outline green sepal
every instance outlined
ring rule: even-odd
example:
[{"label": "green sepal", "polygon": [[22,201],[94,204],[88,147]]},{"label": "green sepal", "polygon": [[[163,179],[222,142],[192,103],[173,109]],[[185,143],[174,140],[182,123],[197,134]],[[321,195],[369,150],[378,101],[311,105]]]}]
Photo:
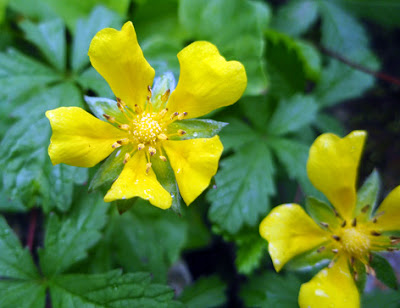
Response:
[{"label": "green sepal", "polygon": [[124,200],[116,200],[115,203],[116,206],[119,214],[121,215],[131,209],[132,207],[135,203],[137,199],[137,197],[135,197],[130,199]]},{"label": "green sepal", "polygon": [[[105,121],[109,123],[103,115],[104,114],[114,117],[116,121],[122,123],[126,123],[127,120],[123,113],[118,109],[117,102],[113,100],[107,98],[97,97],[83,96],[90,109],[95,116],[101,120]],[[110,123],[116,127],[118,127],[118,124],[114,123]]]},{"label": "green sepal", "polygon": [[333,259],[334,255],[331,249],[327,248],[323,249],[324,243],[313,249],[299,255],[290,260],[285,266],[286,269],[295,270],[310,270],[324,266],[329,262],[329,260]]},{"label": "green sepal", "polygon": [[168,135],[178,133],[176,132],[180,129],[187,133],[182,136],[178,136],[178,135],[170,137],[170,140],[183,140],[199,138],[209,138],[213,137],[219,133],[223,127],[224,127],[229,123],[222,122],[206,119],[188,119],[186,120],[176,121],[168,126],[167,133]]},{"label": "green sepal", "polygon": [[305,205],[306,210],[311,217],[318,223],[322,223],[320,222],[326,223],[331,227],[335,228],[339,225],[339,221],[337,218],[333,209],[330,205],[323,201],[313,197],[307,197],[306,202],[306,207]]},{"label": "green sepal", "polygon": [[153,87],[152,88],[152,100],[153,108],[156,110],[160,110],[166,107],[167,102],[162,102],[161,98],[164,93],[169,89],[171,94],[175,89],[176,83],[174,76],[172,72],[166,72],[166,73],[159,77],[155,78]]},{"label": "green sepal", "polygon": [[367,277],[365,265],[360,261],[356,259],[353,267],[350,267],[350,270],[353,277],[356,285],[360,294],[362,294],[366,285]]},{"label": "green sepal", "polygon": [[[375,168],[365,181],[357,193],[357,201],[355,210],[354,217],[363,217],[364,221],[370,218],[372,213],[376,206],[379,193],[381,186],[381,182],[379,173]],[[365,208],[368,204],[370,208]],[[364,208],[364,213],[361,212]]]},{"label": "green sepal", "polygon": [[174,172],[168,160],[165,162],[160,159],[159,156],[153,157],[151,158],[152,168],[156,175],[157,179],[164,188],[171,194],[172,198],[172,202],[171,209],[175,212],[180,215],[182,214],[181,205],[181,199],[177,182],[175,177]]},{"label": "green sepal", "polygon": [[116,149],[113,152],[100,167],[94,176],[89,186],[89,191],[92,191],[102,186],[110,186],[112,182],[116,180],[119,175],[122,171],[124,166],[123,161],[126,153],[133,151],[133,145],[129,144]]},{"label": "green sepal", "polygon": [[379,280],[387,286],[393,289],[397,289],[398,288],[398,284],[395,272],[389,262],[383,257],[377,254],[372,254],[372,259],[370,262],[370,266],[375,270],[376,276]]}]

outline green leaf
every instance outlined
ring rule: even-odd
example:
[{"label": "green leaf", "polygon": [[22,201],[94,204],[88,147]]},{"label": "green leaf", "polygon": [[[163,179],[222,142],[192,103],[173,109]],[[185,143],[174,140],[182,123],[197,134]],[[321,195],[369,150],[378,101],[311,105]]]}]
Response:
[{"label": "green leaf", "polygon": [[325,249],[323,244],[316,247],[311,250],[296,256],[290,260],[285,266],[286,269],[291,270],[304,271],[308,271],[317,269],[321,269],[323,267],[327,266],[329,261],[333,259],[335,255],[330,249]]},{"label": "green leaf", "polygon": [[[122,0],[118,1],[110,0],[87,0],[83,1],[77,0],[62,1],[54,0],[45,0],[41,2],[45,2],[57,15],[62,17],[65,22],[70,29],[74,30],[78,19],[89,15],[94,7],[100,5],[104,5],[110,9],[118,13],[122,16],[126,15],[129,6],[130,0]],[[75,32],[78,30],[77,27]]]},{"label": "green leaf", "polygon": [[256,232],[247,234],[244,236],[237,236],[235,240],[238,247],[236,255],[235,263],[239,273],[247,275],[251,274],[261,263],[263,259],[267,254],[267,242],[259,235],[257,227]]},{"label": "green leaf", "polygon": [[88,50],[92,39],[98,31],[106,27],[119,29],[121,25],[121,17],[116,13],[101,6],[98,6],[93,9],[89,16],[85,19],[78,19],[76,26],[76,31],[72,45],[71,62],[71,66],[73,71],[77,72],[81,70],[89,64]]},{"label": "green leaf", "polygon": [[5,219],[0,215],[0,249],[1,253],[0,258],[0,277],[4,278],[21,279],[35,279],[39,277],[38,272],[28,249],[22,248],[21,244],[16,235],[8,225]]},{"label": "green leaf", "polygon": [[269,134],[277,136],[283,135],[292,132],[294,132],[307,125],[311,123],[315,120],[318,106],[313,98],[309,96],[304,96],[298,94],[288,99],[284,99],[280,100],[277,108],[272,116],[267,129]]},{"label": "green leaf", "polygon": [[11,9],[19,13],[25,17],[29,17],[33,20],[44,20],[48,19],[57,18],[57,14],[45,3],[41,0],[31,0],[28,2],[25,0],[11,0],[8,5]]},{"label": "green leaf", "polygon": [[212,120],[194,119],[188,119],[186,120],[176,121],[168,126],[168,134],[172,134],[177,132],[180,129],[186,132],[186,134],[182,136],[174,136],[169,139],[174,140],[182,140],[198,138],[209,138],[213,137],[219,133],[228,123],[220,122]]},{"label": "green leaf", "polygon": [[339,220],[336,216],[334,211],[332,207],[330,205],[323,201],[313,197],[307,197],[306,202],[306,206],[305,206],[307,213],[318,223],[322,223],[320,222],[327,223],[331,228],[335,228],[338,227],[340,221]]},{"label": "green leaf", "polygon": [[16,99],[30,92],[36,88],[43,88],[45,85],[59,80],[60,76],[46,66],[27,56],[14,49],[10,48],[4,53],[0,53],[0,98],[2,102],[11,102],[12,100],[14,106]]},{"label": "green leaf", "polygon": [[114,181],[118,178],[124,167],[123,161],[126,153],[129,153],[133,151],[133,145],[126,145],[113,151],[110,155],[100,167],[97,171],[90,183],[89,187],[89,191],[95,190],[103,186],[109,188]]},{"label": "green leaf", "polygon": [[[381,188],[381,182],[380,178],[379,173],[375,168],[372,173],[368,177],[360,188],[357,193],[357,201],[355,210],[354,217],[358,217],[362,212],[366,220],[370,220],[371,214],[375,209],[377,205],[377,201],[379,196],[379,192]],[[364,207],[369,206],[369,209]]]},{"label": "green leaf", "polygon": [[301,282],[295,275],[291,274],[283,275],[285,274],[278,274],[271,272],[265,272],[263,274],[251,277],[248,282],[244,284],[240,291],[240,295],[244,302],[246,307],[273,307],[298,308],[298,295],[301,283]]},{"label": "green leaf", "polygon": [[0,0],[0,26],[3,23],[5,15],[6,8],[9,0]]},{"label": "green leaf", "polygon": [[[97,97],[84,96],[85,101],[94,115],[101,120],[106,121],[104,122],[111,123],[102,115],[106,114],[115,118],[116,121],[120,123],[126,123],[127,120],[123,113],[120,111],[117,105],[117,102],[113,100],[107,98]],[[118,127],[118,124],[114,124],[114,126]]]},{"label": "green leaf", "polygon": [[91,90],[95,92],[98,96],[103,97],[115,97],[111,89],[108,84],[103,78],[93,67],[90,67],[87,69],[75,79],[86,91]]},{"label": "green leaf", "polygon": [[48,121],[44,115],[46,110],[73,104],[77,105],[81,104],[81,97],[78,89],[73,84],[62,84],[46,91],[42,91],[14,110],[15,115],[21,119],[8,130],[0,145],[0,165],[2,169],[4,189],[9,198],[21,200],[28,207],[41,204],[46,212],[56,207],[64,211],[68,208],[72,200],[72,193],[74,189],[74,184],[83,184],[87,178],[87,169],[61,165],[53,167],[47,152],[51,131]]},{"label": "green leaf", "polygon": [[226,290],[226,284],[220,280],[218,276],[201,277],[192,285],[185,288],[179,299],[186,307],[190,308],[215,307],[219,307],[225,304],[227,299],[225,294]]},{"label": "green leaf", "polygon": [[339,136],[341,136],[345,135],[345,131],[344,126],[337,118],[328,114],[319,112],[321,113],[318,113],[317,118],[314,122],[314,124],[318,130],[322,132],[323,133],[333,133]]},{"label": "green leaf", "polygon": [[354,266],[349,268],[355,280],[356,285],[360,294],[363,294],[367,280],[367,277],[365,264],[363,264],[360,260],[356,260]]},{"label": "green leaf", "polygon": [[79,201],[74,206],[70,214],[60,218],[55,214],[51,212],[47,225],[45,237],[44,248],[39,251],[40,263],[42,270],[47,277],[52,277],[63,272],[75,263],[82,260],[87,257],[87,250],[95,245],[101,237],[100,231],[106,223],[106,212],[109,208],[102,200],[101,194],[86,194],[81,197]]},{"label": "green leaf", "polygon": [[318,3],[314,0],[297,0],[293,1],[289,1],[286,5],[280,6],[277,12],[272,21],[272,27],[280,32],[284,32],[289,35],[294,36],[298,36],[306,32],[316,21],[318,17]]},{"label": "green leaf", "polygon": [[32,281],[10,280],[0,280],[0,307],[7,308],[12,308],[16,307],[21,308],[29,308],[36,307],[38,308],[45,307],[46,290],[46,286],[38,282],[40,281]]},{"label": "green leaf", "polygon": [[389,262],[383,257],[377,254],[373,254],[372,261],[371,259],[370,266],[375,270],[376,276],[382,283],[383,283],[387,286],[393,289],[397,289],[398,288],[398,284],[395,272]]},{"label": "green leaf", "polygon": [[222,142],[224,146],[224,151],[227,151],[233,149],[237,150],[246,144],[257,142],[260,137],[258,135],[249,125],[238,119],[233,117],[225,118],[223,120],[229,123],[221,132],[220,135]]},{"label": "green leaf", "polygon": [[113,307],[117,308],[121,307],[181,307],[179,303],[173,300],[174,292],[168,286],[157,284],[151,282],[151,275],[146,273],[130,273],[122,275],[120,270],[116,270],[106,273],[89,275],[81,274],[76,274],[57,276],[50,281],[50,291],[53,308],[68,307],[93,308],[94,307]]},{"label": "green leaf", "polygon": [[235,233],[245,224],[253,227],[258,221],[260,216],[267,213],[269,206],[269,196],[275,193],[273,177],[275,170],[270,149],[263,143],[255,143],[243,148],[235,154],[221,162],[221,169],[215,176],[217,188],[208,192],[207,198],[212,204],[209,211],[209,216],[210,220],[218,225],[223,229],[231,233]]},{"label": "green leaf", "polygon": [[397,291],[392,290],[388,289],[389,290],[382,290],[376,289],[371,292],[365,293],[364,293],[362,297],[362,307],[365,308],[374,308],[378,307],[393,308],[397,308],[399,307],[400,297],[400,293]]},{"label": "green leaf", "polygon": [[113,216],[113,245],[112,249],[116,255],[117,262],[128,271],[151,271],[156,281],[166,281],[166,277],[167,271],[170,265],[177,260],[186,241],[186,235],[187,225],[185,220],[174,213],[170,211],[166,211],[156,208],[145,201],[138,199],[136,203],[131,210],[121,215]]},{"label": "green leaf", "polygon": [[[219,1],[205,0],[184,0],[180,1],[179,12],[179,19],[183,27],[188,33],[189,39],[194,40],[207,40],[215,44],[219,49],[222,55],[229,60],[236,60],[242,62],[245,67],[248,79],[248,85],[245,94],[250,95],[255,95],[263,93],[267,89],[267,84],[264,69],[264,65],[262,56],[264,47],[262,36],[262,32],[266,26],[265,20],[269,19],[269,10],[265,3],[258,2],[254,3],[249,1],[241,0],[223,0]],[[231,20],[235,20],[234,24]]]},{"label": "green leaf", "polygon": [[66,65],[66,44],[64,23],[59,19],[52,20],[43,22],[36,25],[28,20],[21,21],[20,26],[25,33],[27,39],[39,48],[49,62],[60,72],[64,72]]}]

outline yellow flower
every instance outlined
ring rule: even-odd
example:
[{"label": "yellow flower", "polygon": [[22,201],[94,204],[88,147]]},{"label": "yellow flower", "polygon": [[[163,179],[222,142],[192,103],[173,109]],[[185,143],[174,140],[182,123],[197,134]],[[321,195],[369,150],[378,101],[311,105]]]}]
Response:
[{"label": "yellow flower", "polygon": [[99,31],[92,40],[88,53],[93,66],[106,80],[117,98],[118,113],[101,115],[105,118],[99,120],[79,107],[63,107],[45,112],[50,121],[53,133],[48,151],[53,164],[63,163],[81,167],[92,167],[101,161],[118,148],[124,147],[124,168],[103,199],[108,202],[118,199],[125,199],[139,197],[149,200],[152,204],[163,209],[170,208],[173,196],[160,183],[159,175],[153,171],[155,163],[171,164],[181,195],[187,206],[207,188],[218,167],[218,163],[223,147],[217,135],[210,138],[194,138],[197,136],[185,136],[185,130],[178,128],[177,122],[184,122],[190,119],[204,115],[217,108],[233,104],[240,98],[246,87],[247,81],[245,70],[242,64],[236,61],[226,61],[213,44],[203,41],[194,42],[178,53],[180,65],[180,76],[176,89],[167,89],[161,94],[159,85],[156,93],[152,93],[152,86],[155,72],[145,59],[138,43],[135,31],[131,22],[126,22],[120,31],[109,28]]},{"label": "yellow flower", "polygon": [[294,258],[313,254],[318,259],[330,258],[332,260],[328,267],[323,269],[310,281],[302,285],[299,295],[299,307],[342,307],[351,308],[360,306],[359,293],[355,283],[358,278],[357,268],[354,264],[364,264],[367,273],[373,273],[373,269],[369,265],[372,252],[387,251],[395,250],[400,238],[391,236],[389,231],[400,230],[400,186],[394,189],[386,198],[378,209],[373,211],[371,204],[364,204],[361,195],[357,196],[356,189],[357,170],[366,136],[365,131],[354,131],[342,139],[332,134],[324,134],[318,137],[311,147],[307,167],[308,176],[315,187],[323,193],[335,208],[325,207],[321,204],[317,209],[325,220],[317,224],[298,204],[286,204],[275,207],[265,219],[261,222],[259,230],[262,237],[268,241],[269,245],[268,249],[276,271],[280,271],[283,266]]}]

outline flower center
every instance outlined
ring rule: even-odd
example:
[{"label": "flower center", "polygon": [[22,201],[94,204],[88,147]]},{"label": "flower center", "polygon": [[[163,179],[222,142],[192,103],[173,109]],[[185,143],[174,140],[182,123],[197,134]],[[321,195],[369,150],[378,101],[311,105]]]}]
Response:
[{"label": "flower center", "polygon": [[342,248],[350,255],[355,257],[360,258],[368,253],[371,247],[371,241],[367,231],[360,227],[351,227],[343,228],[340,236]]},{"label": "flower center", "polygon": [[157,136],[161,134],[165,129],[163,129],[159,122],[156,118],[158,114],[152,113],[143,113],[138,115],[132,122],[133,130],[133,135],[137,140],[138,143],[146,144],[151,143],[155,143],[157,139]]}]

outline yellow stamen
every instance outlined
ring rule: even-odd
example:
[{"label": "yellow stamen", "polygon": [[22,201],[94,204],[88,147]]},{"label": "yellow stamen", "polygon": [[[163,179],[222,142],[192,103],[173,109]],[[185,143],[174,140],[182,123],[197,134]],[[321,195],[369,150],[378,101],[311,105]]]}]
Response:
[{"label": "yellow stamen", "polygon": [[170,89],[167,89],[165,93],[161,96],[161,101],[164,103],[168,101],[170,93]]},{"label": "yellow stamen", "polygon": [[151,168],[152,164],[151,162],[150,162],[146,164],[146,174],[148,174]]},{"label": "yellow stamen", "polygon": [[129,153],[126,153],[124,159],[123,163],[125,164],[129,161],[131,157]]},{"label": "yellow stamen", "polygon": [[184,113],[180,113],[178,116],[178,120],[182,120],[185,116],[187,116],[188,113],[186,112],[182,112]]},{"label": "yellow stamen", "polygon": [[182,136],[186,134],[186,131],[185,131],[181,129],[179,129],[178,132],[179,135]]},{"label": "yellow stamen", "polygon": [[156,155],[156,149],[150,146],[149,149],[149,153],[152,157],[155,153]]},{"label": "yellow stamen", "polygon": [[118,126],[120,127],[119,128],[123,130],[129,131],[131,128],[128,124],[122,124]]},{"label": "yellow stamen", "polygon": [[124,138],[117,141],[117,143],[121,145],[125,145],[130,143],[130,140],[128,138]]},{"label": "yellow stamen", "polygon": [[168,138],[166,134],[162,133],[157,136],[157,138],[161,140],[168,140]]},{"label": "yellow stamen", "polygon": [[167,160],[167,158],[165,156],[161,155],[159,157],[162,161],[166,162]]},{"label": "yellow stamen", "polygon": [[138,143],[138,149],[139,151],[145,148],[145,145],[140,143],[139,145]]},{"label": "yellow stamen", "polygon": [[110,122],[111,123],[115,123],[115,118],[109,115],[105,114],[103,114],[103,117],[107,119],[106,120]]},{"label": "yellow stamen", "polygon": [[121,143],[120,145],[118,142],[114,142],[116,143],[112,144],[112,148],[115,148],[113,149],[120,147],[121,147]]}]

